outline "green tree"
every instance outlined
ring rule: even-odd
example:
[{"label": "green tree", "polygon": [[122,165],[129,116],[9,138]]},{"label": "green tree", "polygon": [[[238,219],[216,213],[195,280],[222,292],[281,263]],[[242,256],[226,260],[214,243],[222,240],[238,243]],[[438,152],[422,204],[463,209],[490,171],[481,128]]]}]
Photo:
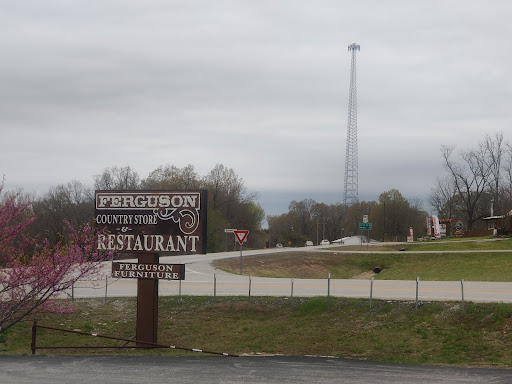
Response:
[{"label": "green tree", "polygon": [[75,180],[65,184],[61,184],[50,188],[47,193],[32,202],[32,210],[37,219],[29,228],[29,232],[34,236],[39,236],[47,239],[53,245],[62,238],[62,234],[66,232],[67,227],[66,222],[70,223],[73,227],[82,227],[87,224],[93,224],[94,201],[93,192],[81,183]]},{"label": "green tree", "polygon": [[298,202],[294,200],[290,203],[289,207],[290,219],[291,217],[295,241],[299,241],[298,238],[304,238],[304,242],[308,239],[312,239],[316,229],[316,214],[314,208],[317,203],[311,199],[305,199]]},{"label": "green tree", "polygon": [[412,205],[396,188],[391,190],[381,193],[379,197],[379,204],[373,207],[370,217],[372,224],[372,236],[383,241],[405,241],[409,233],[409,228],[412,227],[415,234],[423,233],[425,225],[426,212],[422,210],[419,201]]},{"label": "green tree", "polygon": [[285,213],[280,215],[268,215],[267,218],[268,227],[269,243],[269,247],[274,247],[277,243],[284,244],[290,239],[290,234],[292,233],[293,223],[292,217],[289,213]]}]

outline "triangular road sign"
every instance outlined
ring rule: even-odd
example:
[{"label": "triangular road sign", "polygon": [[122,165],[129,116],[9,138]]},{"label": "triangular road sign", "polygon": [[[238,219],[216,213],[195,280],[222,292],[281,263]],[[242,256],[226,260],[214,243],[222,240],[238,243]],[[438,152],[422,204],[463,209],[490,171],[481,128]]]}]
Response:
[{"label": "triangular road sign", "polygon": [[244,244],[243,243],[246,239],[249,232],[248,230],[235,230],[234,233],[240,245]]}]

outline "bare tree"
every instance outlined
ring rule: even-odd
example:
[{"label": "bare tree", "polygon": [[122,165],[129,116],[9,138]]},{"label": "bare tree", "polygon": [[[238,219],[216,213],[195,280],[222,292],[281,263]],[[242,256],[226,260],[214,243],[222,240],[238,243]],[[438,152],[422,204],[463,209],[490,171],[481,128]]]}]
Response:
[{"label": "bare tree", "polygon": [[459,153],[460,163],[453,159],[454,146],[442,146],[441,151],[445,162],[445,166],[454,185],[456,193],[464,208],[464,212],[466,216],[468,229],[473,229],[474,223],[484,215],[477,215],[479,204],[487,189],[492,178],[494,164],[489,162],[490,157],[487,149],[485,145],[481,145],[475,150],[462,151]]},{"label": "bare tree", "polygon": [[120,167],[114,166],[109,168],[105,168],[102,173],[93,177],[95,182],[95,189],[100,190],[131,190],[140,188],[140,179],[138,173],[129,166]]},{"label": "bare tree", "polygon": [[436,212],[440,217],[448,218],[452,218],[455,213],[455,206],[456,190],[454,182],[452,176],[445,176],[441,178],[436,178],[436,185],[432,188],[428,198],[429,203]]},{"label": "bare tree", "polygon": [[[208,217],[214,215],[218,218],[217,223],[222,222],[230,228],[247,229],[251,231],[251,235],[249,239],[249,244],[259,243],[263,240],[255,233],[261,229],[261,223],[264,218],[264,213],[260,206],[254,202],[257,196],[257,193],[247,193],[243,179],[238,176],[233,169],[227,167],[221,164],[216,164],[214,168],[201,180],[201,187],[208,191]],[[210,228],[207,230],[217,233],[224,230],[225,227]],[[219,219],[223,217],[223,221]]]},{"label": "bare tree", "polygon": [[226,218],[230,223],[234,224],[236,220],[236,216],[241,213],[238,209],[243,204],[253,202],[256,198],[258,194],[248,194],[244,183],[243,179],[238,176],[232,168],[228,168],[221,164],[216,164],[207,176],[203,178],[203,186],[208,190],[210,206],[211,208],[221,210]]},{"label": "bare tree", "polygon": [[512,146],[510,143],[506,143],[505,160],[504,166],[505,176],[504,181],[505,185],[501,189],[501,193],[503,204],[503,213],[507,213],[512,211]]},{"label": "bare tree", "polygon": [[196,189],[200,188],[200,180],[198,175],[195,171],[194,166],[190,164],[181,169],[173,165],[164,165],[159,167],[150,173],[148,177],[141,182],[142,189],[156,189],[179,190]]},{"label": "bare tree", "polygon": [[318,242],[323,239],[334,240],[341,238],[347,215],[347,206],[341,203],[328,205],[323,203],[318,203],[313,208],[313,214],[316,219],[316,233],[313,238]]},{"label": "bare tree", "polygon": [[489,186],[495,206],[498,210],[502,210],[502,203],[500,197],[500,187],[501,177],[500,172],[502,168],[502,160],[504,149],[503,132],[498,132],[493,137],[486,135],[483,145],[483,149],[482,152],[486,154],[485,162],[491,171],[491,177],[489,181]]}]

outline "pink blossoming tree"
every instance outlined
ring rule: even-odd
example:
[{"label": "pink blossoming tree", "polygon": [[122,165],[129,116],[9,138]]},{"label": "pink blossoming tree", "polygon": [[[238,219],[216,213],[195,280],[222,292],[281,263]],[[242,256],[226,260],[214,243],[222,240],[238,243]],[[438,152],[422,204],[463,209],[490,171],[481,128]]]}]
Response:
[{"label": "pink blossoming tree", "polygon": [[67,225],[66,241],[62,240],[52,247],[47,240],[32,238],[27,235],[29,226],[35,219],[31,214],[30,204],[21,202],[18,195],[2,196],[2,186],[0,182],[0,334],[20,321],[32,315],[47,311],[64,312],[70,310],[66,300],[49,300],[67,292],[76,281],[90,278],[97,274],[103,261],[108,260],[112,255],[105,252],[98,252],[96,236],[92,228],[88,224],[79,230]]}]

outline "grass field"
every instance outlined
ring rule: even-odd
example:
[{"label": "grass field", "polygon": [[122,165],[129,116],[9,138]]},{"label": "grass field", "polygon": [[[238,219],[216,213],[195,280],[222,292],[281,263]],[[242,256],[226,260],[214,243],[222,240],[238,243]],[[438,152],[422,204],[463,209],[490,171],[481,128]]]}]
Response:
[{"label": "grass field", "polygon": [[[292,252],[265,256],[244,258],[244,274],[255,276],[291,278],[326,278],[329,273],[333,279],[347,279],[356,278],[369,279],[372,275],[375,279],[390,280],[414,280],[418,275],[422,280],[445,281],[457,281],[463,278],[468,281],[493,281],[497,282],[512,281],[512,253],[466,253],[390,254],[357,254],[298,252]],[[239,259],[225,259],[215,263],[215,267],[236,274],[239,270]],[[378,274],[371,273],[375,267],[380,267],[382,272]]]},{"label": "grass field", "polygon": [[[459,303],[425,302],[415,311],[415,303],[373,300],[373,309],[365,299],[330,298],[330,311],[327,310],[327,298],[278,298],[258,298],[222,297],[215,304],[210,297],[185,297],[181,305],[176,297],[159,297],[159,343],[236,354],[328,355],[344,358],[406,363],[512,367],[512,305],[467,303],[463,312]],[[432,251],[427,253],[396,252],[397,245],[377,247],[382,253],[342,253],[331,248],[326,252],[289,252],[260,257],[244,257],[244,273],[261,276],[305,278],[325,278],[329,272],[332,278],[369,278],[374,267],[379,266],[384,270],[375,279],[413,279],[417,276],[424,280],[511,281],[512,252],[495,252],[509,249],[512,244],[509,239],[497,242],[478,241],[468,242],[406,244],[407,250]],[[47,315],[38,321],[43,325],[131,339],[135,336],[136,298],[111,298],[105,306],[102,299],[76,300],[74,313],[66,315]],[[0,335],[0,354],[30,354],[31,323],[21,323]],[[92,337],[38,330],[38,345],[62,346],[93,345],[113,346],[121,343]],[[119,349],[40,350],[37,354],[101,354],[188,355],[194,353],[167,349],[145,350]],[[237,273],[239,269],[239,258],[217,262],[217,267]]]},{"label": "grass field", "polygon": [[407,243],[396,244],[390,245],[386,243],[373,243],[367,247],[364,243],[363,246],[332,246],[329,248],[333,250],[350,251],[367,251],[367,248],[369,252],[376,251],[397,251],[404,247],[408,251],[469,251],[486,250],[490,251],[495,250],[510,250],[512,253],[512,238],[495,239],[493,238],[483,238],[479,239],[452,239],[445,241],[434,241]]},{"label": "grass field", "polygon": [[[244,274],[266,277],[299,278],[324,278],[330,273],[332,278],[343,279],[359,278],[368,279],[372,276],[376,279],[391,280],[414,280],[418,275],[422,280],[445,281],[456,281],[463,279],[470,281],[484,281],[499,282],[512,281],[512,239],[496,241],[472,241],[466,242],[428,243],[370,246],[368,252],[346,253],[349,247],[335,247],[319,252],[296,251],[244,258]],[[234,273],[239,272],[239,258],[218,260],[214,265],[219,269]],[[407,251],[419,251],[422,253],[398,252],[404,245]],[[375,267],[380,267],[383,271],[378,274],[371,273]]]},{"label": "grass field", "polygon": [[[176,297],[160,297],[159,343],[233,354],[249,354],[325,355],[354,359],[407,363],[510,367],[512,360],[512,306],[503,304],[467,304],[463,313],[457,303],[423,303],[416,311],[414,303],[404,302],[376,301],[370,311],[368,300],[332,298],[328,312],[326,298],[294,299],[293,303],[283,298],[255,298],[250,302],[243,298],[218,298],[214,304],[212,298],[186,297],[180,306]],[[100,298],[76,301],[76,312],[69,315],[49,315],[39,320],[40,324],[68,329],[126,338],[134,337],[136,302],[134,298],[111,299],[105,306]],[[68,346],[85,345],[122,345],[118,342],[80,335],[59,333],[43,329],[38,331],[38,345]],[[0,354],[30,354],[31,323],[23,323],[10,330],[0,341]],[[146,350],[81,349],[77,350],[39,350],[36,354],[136,354],[174,356],[194,353],[166,349]]]}]

